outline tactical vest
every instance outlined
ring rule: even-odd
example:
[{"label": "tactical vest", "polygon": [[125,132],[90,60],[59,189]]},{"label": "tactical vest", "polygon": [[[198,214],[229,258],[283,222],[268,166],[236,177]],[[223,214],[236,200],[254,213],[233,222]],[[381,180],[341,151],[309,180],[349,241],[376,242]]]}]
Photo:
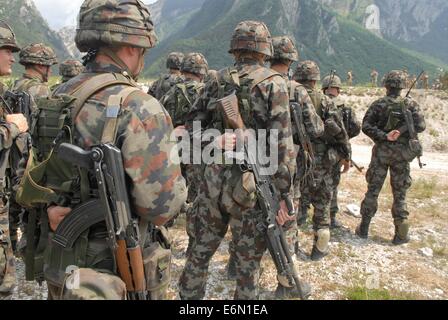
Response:
[{"label": "tactical vest", "polygon": [[[270,69],[260,67],[252,72],[240,75],[237,69],[233,69],[227,68],[220,71],[218,75],[218,91],[217,100],[233,93],[234,91],[238,99],[238,103],[240,111],[244,124],[249,128],[257,129],[257,124],[254,117],[251,96],[252,90],[258,85],[264,81],[274,76],[281,76],[281,74]],[[223,116],[219,110],[214,110],[213,115],[213,123],[215,128],[223,132],[225,128]]]},{"label": "tactical vest", "polygon": [[[107,106],[106,112],[107,116],[101,141],[114,142],[117,129],[117,118],[123,101],[133,92],[139,90],[129,79],[121,74],[114,74],[108,73],[95,76],[83,83],[68,94],[53,95],[50,97],[38,99],[37,106],[30,129],[33,139],[33,148],[31,149],[24,176],[17,192],[17,202],[26,207],[39,208],[30,213],[27,229],[26,274],[28,280],[36,279],[43,280],[44,261],[49,261],[48,269],[54,270],[54,282],[62,281],[63,275],[57,270],[65,265],[73,264],[82,267],[86,262],[86,254],[89,230],[91,226],[99,222],[100,216],[96,215],[71,222],[71,247],[59,247],[48,240],[48,217],[44,206],[54,203],[64,206],[75,206],[79,203],[87,203],[94,193],[91,188],[87,172],[61,160],[57,155],[56,146],[63,142],[74,143],[74,121],[85,103],[91,96],[111,86],[122,85],[128,86],[118,94],[110,97]],[[45,257],[48,251],[51,246],[51,257]],[[101,215],[101,208],[97,209]]]},{"label": "tactical vest", "polygon": [[190,112],[191,108],[195,101],[195,99],[200,93],[204,87],[204,83],[180,83],[175,85],[174,98],[175,102],[172,110],[168,110],[172,118],[174,126],[175,127],[185,124],[185,118],[188,114]]}]

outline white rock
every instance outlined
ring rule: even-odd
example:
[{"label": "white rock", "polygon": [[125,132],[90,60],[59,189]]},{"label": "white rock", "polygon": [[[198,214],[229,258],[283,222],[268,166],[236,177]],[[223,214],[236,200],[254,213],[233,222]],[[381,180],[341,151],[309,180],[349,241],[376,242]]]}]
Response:
[{"label": "white rock", "polygon": [[360,218],[361,216],[360,211],[360,207],[358,205],[354,204],[349,204],[346,206],[347,212],[347,213],[355,217]]},{"label": "white rock", "polygon": [[444,294],[444,291],[438,288],[437,288],[434,290],[437,294],[442,295]]},{"label": "white rock", "polygon": [[433,257],[433,250],[430,248],[425,247],[427,248],[422,248],[418,250],[418,254],[419,253],[424,256],[427,257]]}]

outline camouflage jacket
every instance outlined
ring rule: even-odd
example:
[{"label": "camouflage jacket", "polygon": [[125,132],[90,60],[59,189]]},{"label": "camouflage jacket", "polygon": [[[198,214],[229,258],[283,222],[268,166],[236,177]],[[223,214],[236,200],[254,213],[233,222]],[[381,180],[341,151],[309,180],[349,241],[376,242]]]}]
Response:
[{"label": "camouflage jacket", "polygon": [[[256,129],[278,130],[278,169],[273,178],[274,183],[282,194],[292,194],[292,180],[295,172],[296,164],[296,154],[293,141],[291,127],[291,120],[289,108],[289,97],[287,85],[281,76],[251,60],[248,59],[241,63],[237,63],[234,67],[238,74],[240,83],[246,81],[253,72],[258,72],[267,75],[265,79],[256,85],[249,94],[250,98],[250,105],[247,114],[241,111],[244,122],[247,128]],[[193,121],[199,121],[202,125],[202,130],[207,129],[216,129],[223,133],[224,131],[222,114],[218,111],[216,101],[222,97],[221,94],[229,94],[232,92],[222,92],[222,86],[226,85],[226,79],[230,69],[224,69],[219,72],[217,79],[212,79],[207,83],[203,94],[195,103],[188,117],[186,125],[187,129],[191,131]]]},{"label": "camouflage jacket", "polygon": [[20,91],[24,91],[31,95],[35,100],[39,98],[43,98],[47,97],[51,95],[50,89],[47,84],[43,82],[41,78],[33,76],[30,76],[25,73],[22,78],[16,81],[12,89],[12,91],[16,92]]},{"label": "camouflage jacket", "polygon": [[[421,112],[420,107],[414,99],[410,98],[394,97],[386,96],[372,103],[368,109],[362,124],[362,131],[376,143],[388,143],[387,136],[388,133],[393,130],[399,130],[403,132],[398,141],[398,142],[405,143],[409,140],[409,134],[407,130],[401,129],[407,126],[404,117],[399,103],[404,103],[406,108],[412,112],[416,133],[421,133],[426,129],[426,125],[423,113]],[[396,116],[396,120],[390,129],[389,127],[394,115]]]},{"label": "camouflage jacket", "polygon": [[185,81],[177,84],[170,89],[160,100],[162,104],[169,113],[172,119],[174,127],[185,125],[186,117],[190,111],[192,106],[196,100],[202,93],[204,88],[204,84],[200,82],[194,80],[186,79]]},{"label": "camouflage jacket", "polygon": [[[145,221],[151,221],[159,217],[170,218],[178,212],[186,199],[186,186],[178,163],[176,143],[169,139],[173,128],[170,116],[157,100],[142,91],[135,91],[124,101],[118,117],[116,146],[121,149],[128,181],[130,200],[135,212]],[[117,85],[103,89],[89,98],[80,111],[75,121],[75,140],[80,147],[86,149],[100,143],[106,116],[106,104],[110,96],[117,94],[128,86]],[[65,83],[60,86],[55,94],[69,93],[96,74],[109,72],[116,73],[123,72],[120,68],[111,64],[102,64],[93,62],[88,64],[85,72]]]},{"label": "camouflage jacket", "polygon": [[[315,147],[317,153],[322,153],[327,151],[331,147],[335,148],[344,153],[346,158],[350,156],[351,150],[348,135],[343,124],[342,118],[340,116],[337,108],[331,99],[326,96],[321,92],[315,89],[305,86],[306,89],[316,109],[317,114],[319,115],[324,123],[325,128],[324,133],[321,137],[311,139],[311,141]],[[335,130],[340,132],[336,134],[332,132]]]},{"label": "camouflage jacket", "polygon": [[171,74],[164,74],[156,81],[152,84],[148,92],[148,94],[152,95],[154,97],[158,100],[159,100],[176,84],[183,82],[183,76],[179,75]]},{"label": "camouflage jacket", "polygon": [[[321,119],[317,113],[312,101],[307,91],[304,86],[293,80],[289,80],[285,77],[284,77],[288,84],[288,90],[290,93],[290,103],[295,102],[302,106],[303,110],[303,123],[308,135],[311,139],[315,139],[321,137],[324,133],[324,125]],[[293,125],[294,143],[298,145],[299,144],[298,139],[296,135],[297,130],[294,124],[294,119],[292,119]],[[292,89],[295,92],[291,92]]]},{"label": "camouflage jacket", "polygon": [[351,139],[359,135],[361,131],[361,123],[359,122],[353,109],[345,105],[345,104],[340,97],[335,97],[328,95],[329,98],[333,101],[339,112],[339,116],[343,119],[344,126],[347,132],[349,138]]}]

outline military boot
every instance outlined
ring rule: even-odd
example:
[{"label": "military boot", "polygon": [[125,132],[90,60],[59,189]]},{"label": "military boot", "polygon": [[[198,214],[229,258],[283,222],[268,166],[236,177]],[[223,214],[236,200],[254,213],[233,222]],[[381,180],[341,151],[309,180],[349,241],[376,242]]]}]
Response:
[{"label": "military boot", "polygon": [[395,226],[395,234],[393,239],[392,242],[395,245],[401,245],[409,242],[410,240],[408,233],[409,233],[409,224],[406,222],[404,222],[400,224]]},{"label": "military boot", "polygon": [[361,222],[356,229],[355,233],[361,238],[366,239],[368,238],[369,225],[370,225],[371,218],[367,218],[363,217],[362,218]]},{"label": "military boot", "polygon": [[316,233],[314,240],[314,243],[310,257],[312,261],[318,261],[325,257],[328,253],[328,249],[330,236],[330,232],[329,229],[319,229]]},{"label": "military boot", "polygon": [[330,225],[330,229],[335,229],[343,227],[343,226],[336,218],[336,214],[338,213],[334,212],[336,213],[331,213],[330,215],[331,221]]},{"label": "military boot", "polygon": [[[279,283],[278,284],[278,285],[275,292],[275,298],[279,300],[290,299],[300,299],[301,297],[296,287],[295,286],[291,287],[286,287]],[[303,295],[303,300],[304,300],[308,299],[311,294],[311,287],[308,283],[304,281],[300,281],[302,293]]]}]

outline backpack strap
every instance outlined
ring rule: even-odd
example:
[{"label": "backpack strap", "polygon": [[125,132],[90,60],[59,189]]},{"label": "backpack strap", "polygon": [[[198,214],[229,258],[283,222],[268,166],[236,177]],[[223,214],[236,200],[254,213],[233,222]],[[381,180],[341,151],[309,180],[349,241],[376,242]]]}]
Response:
[{"label": "backpack strap", "polygon": [[251,79],[252,81],[250,88],[250,92],[251,91],[258,85],[262,82],[274,76],[280,76],[281,78],[281,74],[271,69],[265,68],[257,68],[257,69],[247,75],[247,78]]}]

